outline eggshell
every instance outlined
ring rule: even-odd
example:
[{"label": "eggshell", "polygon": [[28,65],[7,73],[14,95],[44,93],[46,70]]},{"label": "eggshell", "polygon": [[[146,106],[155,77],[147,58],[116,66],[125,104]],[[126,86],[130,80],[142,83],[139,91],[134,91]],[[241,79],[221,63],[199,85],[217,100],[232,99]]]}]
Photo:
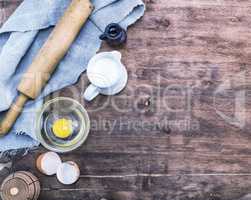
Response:
[{"label": "eggshell", "polygon": [[51,176],[56,174],[58,168],[62,162],[61,159],[57,153],[52,152],[48,152],[44,154],[41,154],[38,158],[36,162],[37,169],[42,173],[46,175]]},{"label": "eggshell", "polygon": [[57,174],[57,178],[59,181],[61,183],[65,185],[69,185],[73,184],[78,181],[78,180],[80,176],[80,170],[78,166],[75,162],[70,161],[68,162],[63,163],[58,167]]}]

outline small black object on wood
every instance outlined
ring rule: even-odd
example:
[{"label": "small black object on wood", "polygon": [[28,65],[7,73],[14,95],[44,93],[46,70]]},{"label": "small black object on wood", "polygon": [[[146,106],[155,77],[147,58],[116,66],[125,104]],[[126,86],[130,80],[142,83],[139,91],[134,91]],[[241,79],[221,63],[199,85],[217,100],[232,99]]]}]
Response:
[{"label": "small black object on wood", "polygon": [[119,24],[115,23],[111,23],[106,27],[105,31],[100,37],[100,39],[106,41],[108,44],[109,45],[113,47],[121,46],[126,43],[127,38],[127,34],[125,29],[122,28]]}]

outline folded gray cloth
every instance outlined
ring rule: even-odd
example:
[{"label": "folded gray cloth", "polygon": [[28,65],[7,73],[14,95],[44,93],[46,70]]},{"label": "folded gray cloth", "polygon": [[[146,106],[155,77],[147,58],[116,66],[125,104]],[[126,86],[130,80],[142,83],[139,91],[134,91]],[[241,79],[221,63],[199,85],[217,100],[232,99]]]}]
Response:
[{"label": "folded gray cloth", "polygon": [[[10,149],[29,148],[39,145],[35,135],[35,128],[37,111],[40,109],[43,103],[43,97],[55,91],[75,83],[78,79],[81,73],[85,71],[88,62],[93,55],[99,50],[101,43],[99,36],[108,24],[113,22],[118,23],[125,28],[137,21],[144,13],[145,7],[141,0],[92,0],[95,9],[91,17],[81,31],[78,37],[68,52],[64,59],[60,62],[59,66],[40,96],[36,101],[30,101],[25,108],[24,111],[18,119],[11,132],[5,137],[0,139],[0,151],[5,151]],[[16,89],[22,75],[26,70],[41,47],[47,38],[54,26],[63,14],[71,1],[69,0],[25,0],[2,27],[0,30],[0,106],[1,116],[3,116],[5,110],[7,110],[17,95]]]}]

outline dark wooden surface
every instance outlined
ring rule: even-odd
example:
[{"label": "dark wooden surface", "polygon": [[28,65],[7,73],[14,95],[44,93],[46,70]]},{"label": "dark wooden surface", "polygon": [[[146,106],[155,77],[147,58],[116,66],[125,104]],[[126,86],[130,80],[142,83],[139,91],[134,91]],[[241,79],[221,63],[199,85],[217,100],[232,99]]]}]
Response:
[{"label": "dark wooden surface", "polygon": [[[130,80],[126,89],[118,96],[109,98],[101,96],[91,103],[86,104],[79,95],[87,85],[85,73],[76,85],[60,91],[57,95],[73,97],[82,103],[89,111],[93,127],[87,142],[77,151],[62,156],[64,160],[73,160],[80,164],[81,170],[81,178],[74,186],[64,186],[58,183],[55,177],[46,177],[40,174],[35,168],[35,158],[45,150],[41,148],[29,154],[25,158],[15,162],[14,170],[29,170],[40,178],[42,185],[41,199],[66,200],[70,199],[79,200],[98,200],[103,197],[127,200],[234,200],[238,199],[247,200],[251,199],[251,144],[250,66],[251,62],[251,1],[233,0],[145,0],[147,8],[144,18],[129,30],[127,47],[120,49],[123,55],[123,60],[129,71]],[[0,13],[1,21],[4,21],[15,8],[20,1],[7,1],[0,1],[1,8]],[[102,50],[110,50],[105,44]],[[105,121],[106,125],[101,127]]]}]

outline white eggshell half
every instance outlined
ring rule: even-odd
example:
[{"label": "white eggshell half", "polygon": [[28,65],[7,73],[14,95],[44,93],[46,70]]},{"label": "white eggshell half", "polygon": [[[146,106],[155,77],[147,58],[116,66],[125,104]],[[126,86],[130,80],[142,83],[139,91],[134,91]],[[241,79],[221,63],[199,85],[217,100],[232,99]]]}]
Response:
[{"label": "white eggshell half", "polygon": [[62,162],[58,154],[53,152],[49,152],[45,153],[41,159],[41,168],[44,173],[49,176],[54,175],[57,173],[57,170],[59,166],[60,166]]},{"label": "white eggshell half", "polygon": [[73,184],[79,179],[80,175],[80,171],[78,165],[74,162],[70,161],[68,162],[63,163],[58,167],[57,174],[57,178],[59,181],[60,182],[65,185],[69,185]]}]

